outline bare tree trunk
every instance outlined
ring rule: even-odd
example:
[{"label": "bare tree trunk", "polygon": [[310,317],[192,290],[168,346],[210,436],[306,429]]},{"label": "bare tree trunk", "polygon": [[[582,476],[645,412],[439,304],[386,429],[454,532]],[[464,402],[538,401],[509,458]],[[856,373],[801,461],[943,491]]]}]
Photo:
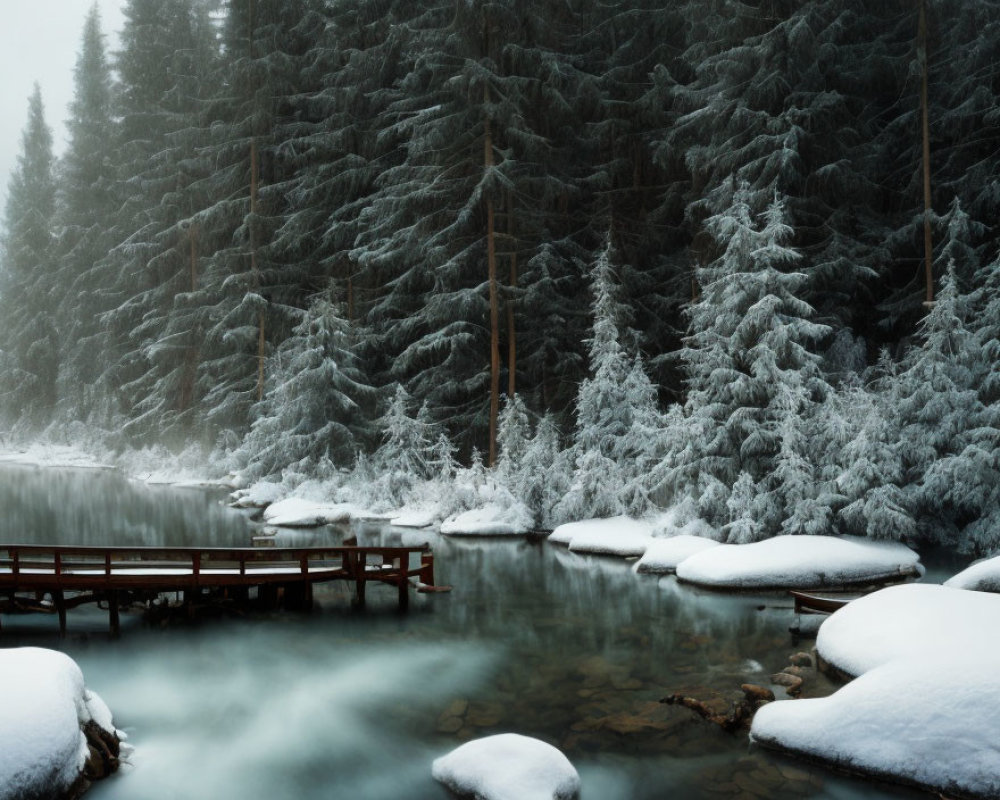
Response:
[{"label": "bare tree trunk", "polygon": [[[491,365],[488,462],[489,467],[495,466],[497,454],[497,435],[499,404],[500,365],[499,348],[499,303],[497,281],[496,246],[495,237],[495,211],[493,198],[488,195],[486,199],[487,231],[487,251],[490,313],[490,353]],[[488,169],[494,167],[493,143],[490,120],[487,114],[485,119],[484,152],[484,166]],[[484,86],[484,103],[489,105],[490,99],[489,85]]]},{"label": "bare tree trunk", "polygon": [[930,305],[934,300],[933,271],[933,249],[931,223],[932,206],[931,189],[929,118],[928,97],[929,69],[927,42],[926,0],[919,0],[918,43],[918,57],[922,73],[921,84],[922,150],[924,217],[923,231],[924,237],[925,275],[925,304]]}]

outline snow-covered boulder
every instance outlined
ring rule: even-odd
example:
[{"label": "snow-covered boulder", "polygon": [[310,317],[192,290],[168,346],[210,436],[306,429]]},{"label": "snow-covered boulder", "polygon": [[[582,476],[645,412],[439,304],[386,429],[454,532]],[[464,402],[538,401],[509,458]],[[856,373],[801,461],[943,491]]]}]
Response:
[{"label": "snow-covered boulder", "polygon": [[510,535],[522,535],[529,532],[532,526],[532,514],[522,503],[516,502],[509,506],[493,503],[450,516],[440,525],[440,533],[448,535],[476,535],[487,536]]},{"label": "snow-covered boulder", "polygon": [[1000,555],[990,558],[978,561],[968,567],[947,580],[944,585],[949,587],[979,591],[1000,593]]},{"label": "snow-covered boulder", "polygon": [[433,777],[457,793],[474,797],[478,800],[571,800],[578,796],[580,787],[579,775],[564,754],[554,747],[542,741],[516,734],[500,734],[468,742],[433,762],[432,771]]},{"label": "snow-covered boulder", "polygon": [[681,534],[665,538],[656,538],[651,541],[643,555],[633,568],[637,573],[644,573],[667,574],[675,571],[680,563],[695,554],[713,547],[721,546],[717,541],[699,536]]},{"label": "snow-covered boulder", "polygon": [[270,505],[263,511],[263,519],[267,524],[286,527],[315,527],[327,524],[348,522],[352,514],[352,505],[343,503],[335,504],[326,504],[300,498],[286,498]]},{"label": "snow-covered boulder", "polygon": [[265,481],[260,481],[247,488],[236,490],[230,495],[231,505],[238,508],[262,508],[278,501],[283,497],[287,490],[282,484]]},{"label": "snow-covered boulder", "polygon": [[821,627],[816,647],[825,661],[858,678],[827,698],[777,702],[760,709],[754,720],[750,736],[761,744],[820,760],[848,770],[929,788],[949,796],[993,798],[1000,796],[1000,750],[996,743],[996,721],[1000,712],[1000,648],[987,633],[1000,611],[999,596],[932,585],[913,584],[887,588],[855,600],[833,614]]},{"label": "snow-covered boulder", "polygon": [[559,544],[567,544],[572,552],[630,557],[642,556],[652,539],[652,532],[650,522],[621,516],[611,518],[584,520],[560,525],[548,536],[548,541]]},{"label": "snow-covered boulder", "polygon": [[37,648],[0,649],[0,796],[0,800],[17,800],[28,797],[60,797],[85,780],[83,771],[94,769],[87,733],[115,743],[124,736],[114,729],[110,710],[96,694],[86,689],[82,672],[73,660],[60,652]]},{"label": "snow-covered boulder", "polygon": [[714,588],[744,589],[811,588],[848,586],[919,576],[922,572],[918,554],[902,544],[847,536],[784,535],[747,545],[724,545],[695,554],[677,566],[677,575],[680,580]]},{"label": "snow-covered boulder", "polygon": [[854,600],[824,621],[817,638],[817,650],[824,660],[841,671],[855,676],[900,657],[917,662],[938,652],[953,652],[957,661],[979,659],[981,654],[993,652],[1000,661],[1000,649],[987,648],[988,632],[1000,616],[1000,596],[986,593],[970,592],[938,585],[918,583],[889,587]]}]

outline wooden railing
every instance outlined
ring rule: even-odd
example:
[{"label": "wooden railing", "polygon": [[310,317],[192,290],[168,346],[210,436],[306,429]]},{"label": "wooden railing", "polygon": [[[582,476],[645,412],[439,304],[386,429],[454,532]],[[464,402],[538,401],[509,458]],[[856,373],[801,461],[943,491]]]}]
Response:
[{"label": "wooden railing", "polygon": [[[0,593],[13,599],[17,593],[50,594],[60,615],[60,627],[65,630],[65,609],[89,600],[107,600],[112,614],[112,629],[117,630],[117,606],[119,593],[145,593],[278,586],[303,593],[311,605],[312,585],[340,579],[355,582],[358,603],[364,604],[366,583],[373,581],[397,586],[401,608],[407,605],[410,580],[415,578],[418,590],[434,588],[434,568],[429,546],[413,547],[356,546],[284,548],[92,547],[88,546],[0,545]],[[88,598],[66,599],[66,592],[92,593]]]}]

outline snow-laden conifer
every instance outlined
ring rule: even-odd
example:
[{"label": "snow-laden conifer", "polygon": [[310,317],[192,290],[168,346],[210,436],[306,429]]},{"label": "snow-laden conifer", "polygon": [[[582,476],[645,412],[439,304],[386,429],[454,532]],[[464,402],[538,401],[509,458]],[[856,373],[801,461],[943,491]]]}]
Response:
[{"label": "snow-laden conifer", "polygon": [[[731,515],[727,505],[727,493],[742,472],[756,486],[774,471],[781,446],[780,422],[789,414],[808,417],[811,405],[828,390],[819,369],[820,358],[810,349],[829,329],[810,320],[812,308],[798,297],[808,277],[791,269],[801,256],[787,245],[793,231],[785,220],[783,202],[777,197],[767,210],[759,230],[751,212],[749,186],[737,186],[730,208],[706,221],[722,252],[716,260],[697,271],[702,294],[689,308],[690,332],[682,352],[688,385],[687,415],[699,436],[675,470],[690,490],[699,493],[700,514],[714,524],[724,524]],[[763,529],[764,535],[777,532],[770,524]]]},{"label": "snow-laden conifer", "polygon": [[274,357],[264,398],[254,409],[255,419],[241,449],[247,476],[252,480],[276,477],[284,468],[303,463],[317,464],[326,457],[339,467],[350,467],[357,451],[364,445],[368,421],[364,410],[375,394],[367,383],[356,354],[356,334],[342,317],[337,306],[325,296],[319,296],[300,315],[300,320]]}]

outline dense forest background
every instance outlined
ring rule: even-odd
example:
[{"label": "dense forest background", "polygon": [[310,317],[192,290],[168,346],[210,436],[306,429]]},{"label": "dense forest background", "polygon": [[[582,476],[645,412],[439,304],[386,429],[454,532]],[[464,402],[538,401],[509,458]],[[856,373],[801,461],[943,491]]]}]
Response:
[{"label": "dense forest background", "polygon": [[22,154],[8,194],[0,282],[0,407],[10,431],[101,438],[116,447],[198,442],[235,461],[252,478],[353,470],[399,501],[412,481],[479,468],[479,452],[539,524],[591,514],[638,513],[676,503],[738,542],[778,533],[839,532],[943,541],[985,551],[1000,541],[998,215],[1000,192],[1000,3],[993,0],[675,0],[128,0],[120,51],[107,53],[95,10],[82,33],[66,155],[56,161],[39,92],[30,98]]}]

